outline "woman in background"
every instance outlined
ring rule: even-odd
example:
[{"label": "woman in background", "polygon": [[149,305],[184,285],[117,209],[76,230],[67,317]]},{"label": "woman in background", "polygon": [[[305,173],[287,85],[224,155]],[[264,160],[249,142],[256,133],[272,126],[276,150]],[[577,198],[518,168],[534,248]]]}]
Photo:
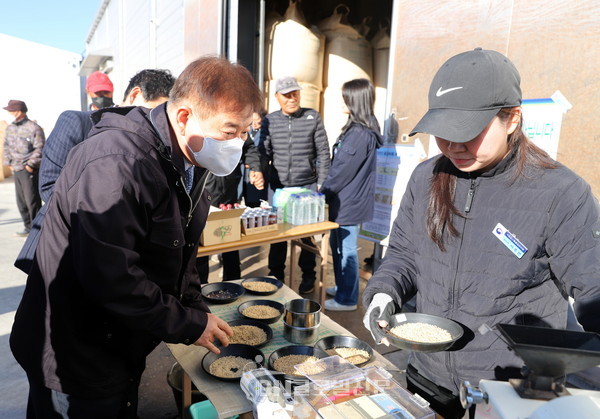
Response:
[{"label": "woman in background", "polygon": [[333,257],[336,286],[327,289],[327,294],[335,297],[325,302],[325,309],[336,311],[351,311],[357,309],[359,289],[357,243],[358,227],[361,223],[369,221],[373,218],[376,151],[382,144],[382,139],[379,133],[379,126],[373,112],[374,96],[374,88],[368,79],[354,79],[343,84],[342,94],[348,119],[333,147],[333,156],[328,176],[320,191],[325,194],[329,207],[329,220],[339,224],[339,228],[331,232],[330,241]]}]

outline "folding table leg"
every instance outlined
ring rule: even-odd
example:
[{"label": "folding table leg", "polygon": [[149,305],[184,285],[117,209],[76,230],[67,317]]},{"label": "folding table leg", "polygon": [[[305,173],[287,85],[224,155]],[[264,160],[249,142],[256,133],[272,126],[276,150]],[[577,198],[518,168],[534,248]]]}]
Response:
[{"label": "folding table leg", "polygon": [[294,285],[295,278],[296,264],[297,266],[296,257],[296,241],[291,239],[289,244],[290,250],[289,273],[290,277],[289,282],[289,286],[292,290],[297,291],[297,290]]},{"label": "folding table leg", "polygon": [[319,250],[321,259],[320,264],[320,303],[323,308],[326,296],[326,290],[327,268],[328,264],[329,242],[330,232],[328,231],[322,235],[321,245]]},{"label": "folding table leg", "polygon": [[189,412],[189,407],[191,406],[192,396],[192,385],[190,376],[183,369],[182,380],[182,417],[185,419],[190,417]]}]

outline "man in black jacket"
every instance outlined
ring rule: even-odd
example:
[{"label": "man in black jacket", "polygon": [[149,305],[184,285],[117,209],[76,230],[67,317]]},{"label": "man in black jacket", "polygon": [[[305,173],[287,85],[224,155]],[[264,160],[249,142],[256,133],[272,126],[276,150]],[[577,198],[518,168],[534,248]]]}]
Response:
[{"label": "man in black jacket", "polygon": [[[330,164],[330,155],[327,137],[320,114],[316,110],[300,107],[300,87],[294,77],[285,77],[277,80],[275,96],[281,106],[281,110],[268,114],[261,125],[259,148],[270,163],[269,179],[270,193],[281,187],[305,187],[316,191],[326,179]],[[299,265],[302,271],[302,282],[299,289],[300,293],[310,293],[314,287],[316,262],[314,254],[303,249],[299,258]],[[287,250],[287,242],[271,244],[268,266],[269,274],[284,280],[285,261]],[[310,243],[312,238],[302,240]]]},{"label": "man in black jacket", "polygon": [[150,110],[142,107],[107,108],[93,114],[94,125],[87,139],[73,149],[57,181],[46,215],[34,261],[15,320],[10,339],[12,352],[27,374],[30,385],[27,417],[136,418],[137,390],[147,356],[159,342],[194,344],[219,352],[214,343],[218,340],[226,346],[232,333],[227,323],[210,313],[202,298],[195,263],[199,238],[206,221],[210,199],[203,186],[208,174],[226,175],[237,167],[244,142],[239,138],[250,126],[252,111],[261,105],[261,95],[248,70],[223,58],[205,57],[190,64],[181,74],[171,92],[168,102]]}]

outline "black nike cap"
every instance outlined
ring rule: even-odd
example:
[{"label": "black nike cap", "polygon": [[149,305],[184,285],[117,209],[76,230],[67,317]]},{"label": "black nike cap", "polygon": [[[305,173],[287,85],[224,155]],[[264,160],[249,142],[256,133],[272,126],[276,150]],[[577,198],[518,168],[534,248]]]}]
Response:
[{"label": "black nike cap", "polygon": [[420,120],[410,134],[425,133],[453,142],[463,143],[471,140],[482,132],[501,108],[520,106],[522,101],[519,72],[509,59],[497,51],[477,49],[465,52],[454,56],[445,62],[435,75],[429,90],[429,110]]}]

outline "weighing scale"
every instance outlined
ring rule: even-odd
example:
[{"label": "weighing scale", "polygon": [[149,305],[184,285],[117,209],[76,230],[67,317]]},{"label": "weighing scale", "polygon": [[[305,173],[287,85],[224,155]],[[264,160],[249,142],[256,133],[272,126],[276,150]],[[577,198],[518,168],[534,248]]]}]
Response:
[{"label": "weighing scale", "polygon": [[466,409],[477,403],[475,419],[558,418],[600,418],[600,392],[565,387],[566,375],[586,369],[600,364],[600,335],[594,333],[505,324],[500,324],[496,327],[510,348],[523,360],[525,365],[522,370],[523,379],[512,379],[507,382],[481,380],[478,387],[473,386],[468,382],[463,382],[460,391],[461,402]]}]

